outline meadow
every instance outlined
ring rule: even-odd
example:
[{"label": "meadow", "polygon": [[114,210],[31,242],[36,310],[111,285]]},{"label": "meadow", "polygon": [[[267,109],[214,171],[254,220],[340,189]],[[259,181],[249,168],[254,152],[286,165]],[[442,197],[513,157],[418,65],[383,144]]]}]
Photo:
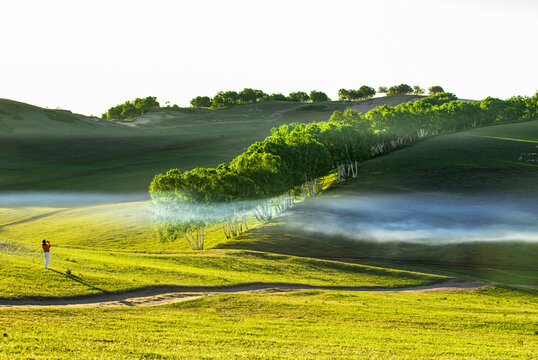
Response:
[{"label": "meadow", "polygon": [[[535,260],[538,256],[538,248],[535,241],[487,241],[472,241],[470,228],[456,244],[431,241],[420,243],[384,239],[372,241],[341,230],[343,225],[354,221],[363,226],[372,222],[393,221],[391,206],[410,207],[409,216],[419,216],[421,207],[433,210],[435,216],[442,217],[466,210],[462,205],[446,210],[453,204],[470,203],[475,211],[484,211],[497,208],[501,214],[496,214],[491,221],[502,221],[509,213],[524,210],[532,217],[536,210],[538,187],[538,165],[518,160],[521,153],[533,150],[538,142],[538,121],[532,121],[479,128],[431,138],[400,150],[362,163],[359,167],[358,177],[328,191],[321,197],[296,207],[266,226],[254,229],[243,236],[216,246],[220,248],[246,249],[309,256],[322,254],[326,258],[352,258],[380,263],[402,265],[413,263],[423,269],[447,266],[445,270],[466,275],[474,275],[496,281],[537,284],[538,270]],[[354,214],[352,208],[331,206],[351,197],[359,204],[374,199],[370,211],[377,209],[380,218],[371,219],[362,213]],[[480,213],[466,219],[456,218],[473,226],[480,226]],[[326,230],[333,224],[340,228],[332,234]],[[435,219],[437,223],[447,226],[446,222]],[[437,207],[431,208],[435,202],[441,203]],[[518,225],[513,225],[512,230],[518,230]],[[399,197],[405,201],[394,202]],[[361,229],[350,229],[357,232]]]},{"label": "meadow", "polygon": [[271,102],[242,105],[217,110],[185,108],[181,109],[163,108],[128,122],[112,121],[78,115],[64,110],[44,109],[0,98],[0,190],[5,191],[52,191],[60,189],[67,191],[137,193],[139,198],[147,198],[147,189],[154,175],[175,168],[186,170],[196,167],[214,167],[221,163],[229,161],[244,151],[249,145],[270,135],[271,128],[293,122],[309,122],[326,120],[336,110],[345,110],[348,106],[364,112],[382,104],[394,105],[418,97],[404,95],[372,99],[360,102],[331,102],[309,103]]},{"label": "meadow", "polygon": [[5,335],[0,338],[0,358],[11,359],[200,359],[416,359],[535,359],[538,344],[536,324],[538,320],[535,291],[494,287],[467,293],[381,294],[317,291],[307,291],[285,294],[220,295],[164,306],[131,308],[0,310],[1,333]]},{"label": "meadow", "polygon": [[[342,218],[358,219],[356,209],[331,208],[328,204],[348,198],[412,198],[419,204],[433,194],[446,196],[447,204],[473,200],[476,193],[482,196],[475,209],[486,210],[512,200],[524,214],[535,209],[538,179],[537,165],[518,160],[520,153],[532,150],[538,143],[538,121],[489,126],[429,138],[359,165],[359,176],[302,203],[263,226],[250,218],[248,232],[232,240],[226,239],[218,226],[209,233],[205,251],[191,251],[183,239],[162,243],[155,238],[145,190],[153,175],[173,167],[215,166],[242,152],[253,141],[265,137],[272,126],[293,121],[325,120],[332,111],[350,106],[344,103],[312,104],[266,103],[219,110],[163,110],[125,124],[110,123],[65,112],[23,107],[16,110],[0,101],[1,188],[7,190],[33,190],[42,203],[0,206],[0,301],[76,298],[149,289],[209,288],[258,283],[380,288],[396,288],[439,283],[451,278],[478,279],[506,284],[538,285],[537,248],[533,241],[432,243],[377,241],[358,238],[344,226],[333,235],[300,231],[303,223],[324,225]],[[159,359],[212,358],[263,359],[366,359],[387,358],[410,359],[536,359],[538,311],[536,290],[521,287],[493,286],[470,292],[434,293],[366,293],[326,290],[314,290],[277,294],[230,294],[210,296],[174,304],[153,307],[0,309],[0,359]],[[43,237],[52,241],[51,270],[43,270],[40,243]],[[69,195],[45,190],[69,189]],[[27,126],[16,127],[14,123],[28,120]],[[81,128],[84,136],[68,135]],[[443,207],[435,208],[441,219]],[[106,197],[91,197],[100,192]],[[123,192],[124,199],[114,196]]]}]

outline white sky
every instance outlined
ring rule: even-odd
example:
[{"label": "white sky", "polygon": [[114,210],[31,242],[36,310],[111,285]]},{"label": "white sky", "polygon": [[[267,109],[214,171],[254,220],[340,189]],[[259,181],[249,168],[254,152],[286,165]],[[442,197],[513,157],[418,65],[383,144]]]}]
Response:
[{"label": "white sky", "polygon": [[339,88],[357,88],[364,84],[376,87],[405,83],[427,87],[438,84],[462,98],[480,99],[489,96],[504,98],[517,94],[532,95],[538,88],[538,46],[535,38],[538,33],[538,0],[460,0],[280,1],[207,1],[199,0],[181,1],[149,0],[143,1],[3,0],[0,4],[0,97],[52,108],[60,107],[81,113],[99,115],[110,107],[136,97],[157,96],[162,105],[167,101],[186,107],[191,98],[198,95],[213,95],[220,90],[240,90],[246,86],[270,92],[322,90],[335,99]]}]

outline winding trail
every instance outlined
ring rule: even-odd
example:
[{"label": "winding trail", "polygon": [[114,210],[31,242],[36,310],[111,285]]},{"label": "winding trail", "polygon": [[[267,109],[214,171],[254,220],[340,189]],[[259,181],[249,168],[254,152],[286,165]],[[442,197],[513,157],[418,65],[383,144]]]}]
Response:
[{"label": "winding trail", "polygon": [[264,293],[268,294],[309,290],[320,290],[343,291],[377,293],[381,292],[388,293],[417,293],[471,291],[493,285],[489,283],[476,281],[466,281],[455,279],[451,279],[443,283],[428,285],[399,288],[337,287],[312,286],[297,284],[259,283],[222,288],[210,287],[206,288],[200,287],[166,287],[145,289],[137,291],[115,294],[107,294],[91,297],[72,299],[30,299],[16,300],[0,299],[0,309],[19,309],[68,307],[73,308],[119,307],[153,306],[193,300],[206,296],[225,294],[235,294]]}]

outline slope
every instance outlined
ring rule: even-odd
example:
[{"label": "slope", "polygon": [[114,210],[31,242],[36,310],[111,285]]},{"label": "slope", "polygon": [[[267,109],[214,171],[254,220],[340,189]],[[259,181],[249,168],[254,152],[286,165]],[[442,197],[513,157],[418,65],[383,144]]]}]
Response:
[{"label": "slope", "polygon": [[309,103],[269,102],[237,106],[221,110],[163,108],[128,122],[116,122],[83,116],[64,110],[45,109],[0,98],[0,187],[1,191],[14,190],[121,192],[139,192],[146,196],[146,189],[153,176],[171,168],[188,169],[200,166],[213,166],[229,161],[242,152],[251,144],[268,136],[272,127],[292,122],[308,122],[325,120],[336,110],[343,110],[351,106],[358,106],[365,111],[386,103],[392,105],[416,99],[413,95],[371,99],[360,103],[339,102]]},{"label": "slope", "polygon": [[532,153],[538,143],[538,121],[533,121],[480,128],[428,139],[415,145],[361,164],[358,178],[350,181],[318,198],[303,204],[265,226],[254,229],[237,239],[217,246],[224,248],[249,249],[307,256],[357,259],[404,265],[410,263],[440,266],[447,271],[465,272],[477,276],[489,276],[493,274],[495,279],[535,284],[538,280],[538,247],[536,214],[538,210],[538,164],[524,157],[520,160],[521,153]]}]

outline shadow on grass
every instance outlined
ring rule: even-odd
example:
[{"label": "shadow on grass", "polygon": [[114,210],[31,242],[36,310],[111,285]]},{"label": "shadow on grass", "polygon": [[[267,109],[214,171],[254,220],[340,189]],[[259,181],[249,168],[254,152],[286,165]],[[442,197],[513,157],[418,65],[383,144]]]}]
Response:
[{"label": "shadow on grass", "polygon": [[49,268],[48,270],[63,276],[69,279],[95,290],[105,293],[108,293],[108,291],[97,287],[90,284],[84,281],[79,277],[75,275],[65,272],[65,273],[60,271]]}]

